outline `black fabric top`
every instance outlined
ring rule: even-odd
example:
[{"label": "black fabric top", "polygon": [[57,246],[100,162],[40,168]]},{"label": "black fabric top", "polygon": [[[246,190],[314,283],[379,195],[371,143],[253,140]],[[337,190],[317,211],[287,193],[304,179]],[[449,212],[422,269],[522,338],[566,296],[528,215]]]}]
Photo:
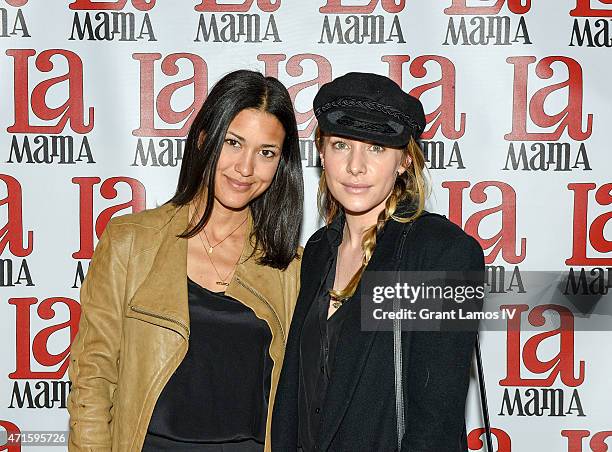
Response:
[{"label": "black fabric top", "polygon": [[210,291],[188,279],[188,297],[191,332],[187,354],[161,393],[151,419],[143,451],[168,450],[205,450],[242,451],[263,450],[272,369],[273,364],[268,351],[271,340],[271,332],[266,322],[258,318],[251,309],[230,297]]},{"label": "black fabric top", "polygon": [[337,344],[343,322],[346,316],[348,300],[344,303],[327,319],[330,299],[329,290],[333,288],[336,270],[337,252],[337,247],[327,265],[327,271],[315,302],[313,302],[306,317],[302,331],[300,343],[301,358],[300,363],[301,385],[304,389],[300,394],[300,427],[300,445],[305,450],[313,450],[315,446],[325,398],[332,373]]}]

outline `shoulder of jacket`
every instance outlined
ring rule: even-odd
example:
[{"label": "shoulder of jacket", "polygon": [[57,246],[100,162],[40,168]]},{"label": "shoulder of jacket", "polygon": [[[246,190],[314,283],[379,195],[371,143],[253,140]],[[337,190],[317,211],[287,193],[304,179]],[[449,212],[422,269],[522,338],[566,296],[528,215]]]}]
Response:
[{"label": "shoulder of jacket", "polygon": [[420,240],[439,242],[445,243],[470,237],[457,225],[444,216],[439,214],[427,212],[415,220],[413,227],[413,233]]},{"label": "shoulder of jacket", "polygon": [[453,252],[468,256],[483,255],[482,249],[478,241],[444,216],[437,214],[427,213],[415,220],[411,233],[408,246],[415,252],[420,255],[426,255],[432,258],[443,255],[451,250],[456,250]]},{"label": "shoulder of jacket", "polygon": [[299,245],[296,252],[296,256],[293,260],[290,265],[297,265],[298,267],[301,265],[301,261],[304,253],[304,247],[300,246]]},{"label": "shoulder of jacket", "polygon": [[287,267],[282,273],[288,276],[293,277],[299,277],[299,275],[304,248],[302,246],[298,246],[296,253],[296,255],[292,261],[291,261]]},{"label": "shoulder of jacket", "polygon": [[285,301],[289,303],[289,305],[285,304],[285,308],[288,308],[293,309],[293,304],[299,290],[302,259],[301,249],[299,249],[296,256],[289,264],[285,270],[273,269],[279,276],[282,287],[281,289],[282,293],[291,293]]},{"label": "shoulder of jacket", "polygon": [[308,254],[312,250],[318,247],[325,239],[325,235],[329,226],[325,225],[313,233],[308,240],[304,248],[304,254]]},{"label": "shoulder of jacket", "polygon": [[164,228],[178,211],[181,208],[171,204],[164,204],[155,208],[148,209],[135,213],[122,215],[112,218],[109,223],[114,229],[122,229],[128,227],[150,229],[158,231]]},{"label": "shoulder of jacket", "polygon": [[125,248],[129,248],[131,253],[135,254],[148,249],[153,249],[158,245],[173,217],[178,212],[180,208],[171,204],[165,204],[158,207],[141,211],[136,213],[123,215],[111,218],[106,227],[106,230],[113,243],[113,247]]}]

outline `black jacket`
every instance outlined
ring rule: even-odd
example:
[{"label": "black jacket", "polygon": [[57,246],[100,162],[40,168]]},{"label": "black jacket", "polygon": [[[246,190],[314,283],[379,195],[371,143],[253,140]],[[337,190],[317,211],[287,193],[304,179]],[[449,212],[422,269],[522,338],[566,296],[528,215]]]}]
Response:
[{"label": "black jacket", "polygon": [[[393,348],[392,331],[361,331],[360,303],[353,303],[343,324],[338,341],[333,372],[322,411],[317,450],[326,451],[392,451],[397,449]],[[402,337],[406,432],[402,441],[402,451],[419,452],[467,452],[465,426],[465,404],[469,383],[471,361],[476,332],[456,332],[404,331]],[[412,228],[390,219],[377,239],[377,245],[366,271],[454,271],[467,270],[484,271],[483,251],[478,242],[443,216],[426,213],[413,222]],[[300,388],[300,339],[302,323],[322,282],[318,269],[324,268],[332,252],[333,234],[343,230],[344,216],[338,215],[336,227],[323,227],[310,238],[304,250],[301,267],[301,288],[290,329],[285,357],[273,411],[272,428],[272,451],[296,451],[299,444],[298,431],[298,400]]]}]

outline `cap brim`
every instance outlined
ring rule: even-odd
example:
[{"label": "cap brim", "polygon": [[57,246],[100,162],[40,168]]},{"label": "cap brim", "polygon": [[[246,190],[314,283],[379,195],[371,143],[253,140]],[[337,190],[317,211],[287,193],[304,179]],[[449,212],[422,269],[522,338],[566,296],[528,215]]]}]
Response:
[{"label": "cap brim", "polygon": [[326,112],[318,117],[319,126],[322,131],[328,134],[343,136],[349,138],[376,143],[384,146],[397,147],[401,147],[406,146],[409,141],[411,134],[411,129],[408,127],[395,121],[386,115],[378,114],[353,108],[349,111],[339,109]]}]

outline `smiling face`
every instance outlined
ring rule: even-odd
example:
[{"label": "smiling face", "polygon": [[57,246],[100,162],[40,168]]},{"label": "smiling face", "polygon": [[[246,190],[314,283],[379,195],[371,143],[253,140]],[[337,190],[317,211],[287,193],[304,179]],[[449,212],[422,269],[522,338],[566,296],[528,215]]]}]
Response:
[{"label": "smiling face", "polygon": [[322,140],[321,158],[325,171],[326,184],[330,193],[342,206],[347,214],[354,215],[362,215],[373,214],[373,225],[377,216],[384,207],[387,199],[393,189],[397,173],[403,173],[410,162],[409,156],[405,158],[402,149],[383,146],[336,136],[324,136]]},{"label": "smiling face", "polygon": [[245,109],[236,115],[229,126],[219,158],[216,169],[214,190],[216,203],[230,210],[240,210],[246,208],[250,202],[262,194],[272,183],[280,160],[285,134],[283,126],[276,117],[263,111],[252,109]]}]

